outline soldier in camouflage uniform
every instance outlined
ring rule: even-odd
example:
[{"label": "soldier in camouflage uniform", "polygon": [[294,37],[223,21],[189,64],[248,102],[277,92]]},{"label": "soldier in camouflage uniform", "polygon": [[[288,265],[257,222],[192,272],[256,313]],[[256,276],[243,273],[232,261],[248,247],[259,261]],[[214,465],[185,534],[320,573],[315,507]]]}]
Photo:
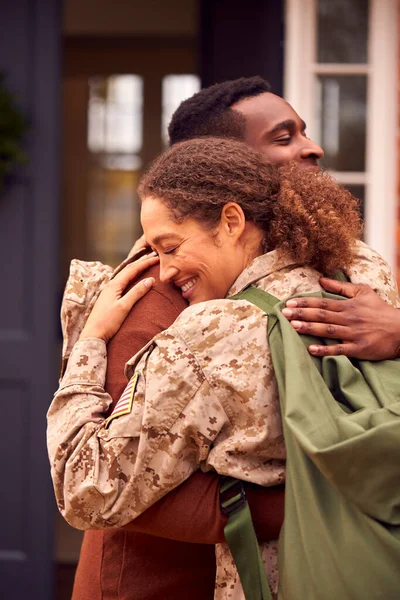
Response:
[{"label": "soldier in camouflage uniform", "polygon": [[[159,334],[126,364],[127,387],[111,416],[104,418],[112,399],[104,390],[106,367],[106,342],[110,334],[109,324],[114,318],[106,309],[106,302],[85,325],[88,314],[101,289],[123,289],[133,276],[126,268],[107,285],[112,272],[96,263],[74,263],[63,304],[63,312],[66,337],[64,352],[68,365],[48,414],[48,445],[55,491],[59,509],[70,524],[81,529],[123,526],[185,480],[197,469],[210,470],[265,486],[281,484],[285,478],[285,451],[277,388],[266,335],[267,314],[247,301],[229,298],[251,284],[281,299],[296,294],[320,290],[318,262],[325,253],[327,260],[337,251],[347,267],[345,271],[353,283],[370,285],[390,305],[400,307],[395,281],[386,262],[365,244],[346,239],[356,221],[349,194],[331,184],[325,199],[316,203],[315,189],[302,188],[304,176],[296,190],[297,173],[292,172],[285,181],[280,174],[276,193],[266,190],[261,171],[266,168],[266,177],[273,178],[272,167],[265,165],[265,160],[239,142],[220,140],[196,140],[174,148],[151,169],[142,188],[144,211],[157,198],[157,217],[163,223],[168,222],[167,212],[176,231],[196,222],[199,232],[213,240],[223,257],[226,245],[218,246],[219,235],[205,230],[194,208],[167,205],[177,188],[166,181],[176,173],[181,173],[180,201],[190,205],[190,184],[201,196],[232,174],[235,152],[254,166],[243,172],[243,161],[237,160],[242,181],[229,188],[224,199],[221,188],[211,194],[213,202],[217,192],[223,211],[235,201],[233,214],[241,215],[241,200],[252,186],[259,191],[259,200],[269,202],[280,219],[277,206],[285,194],[300,211],[288,229],[293,239],[302,233],[296,251],[288,252],[285,244],[293,243],[288,234],[281,246],[265,251],[264,241],[253,256],[248,255],[244,270],[238,264],[236,275],[223,295],[203,298],[201,287],[195,283],[189,306],[165,332]],[[222,600],[243,598],[241,586],[227,546],[222,544],[216,548],[217,570],[215,599]],[[278,594],[277,541],[262,544],[262,554],[273,593]],[[158,239],[148,215],[143,225],[146,237],[159,252],[161,259],[161,278],[171,267],[170,251]],[[240,235],[247,236],[243,248],[249,248],[258,232],[263,240],[263,229],[251,215],[245,221]],[[325,248],[316,246],[322,225],[337,228],[336,247]],[[203,153],[198,162],[200,176],[207,156],[214,172],[207,177],[208,187],[204,192],[205,177],[195,177],[199,147]],[[308,264],[302,257],[305,236],[314,243]],[[182,208],[194,216],[188,218],[170,211]],[[191,185],[185,177],[185,160],[193,180]],[[314,194],[311,204],[306,202],[307,194]],[[351,258],[346,257],[346,243],[351,250]],[[200,205],[206,205],[209,198],[201,197]],[[224,262],[229,274],[235,268]],[[302,225],[300,220],[306,211],[308,216]],[[185,260],[188,265],[190,251],[186,250]],[[209,261],[210,269],[221,267]],[[143,261],[157,261],[156,256]],[[117,321],[122,323],[119,309]],[[184,283],[183,293],[189,293]]]}]

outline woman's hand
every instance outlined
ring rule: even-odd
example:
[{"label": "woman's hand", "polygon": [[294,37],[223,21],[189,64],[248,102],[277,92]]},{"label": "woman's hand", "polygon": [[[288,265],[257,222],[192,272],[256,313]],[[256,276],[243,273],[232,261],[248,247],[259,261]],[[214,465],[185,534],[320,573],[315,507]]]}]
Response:
[{"label": "woman's hand", "polygon": [[128,255],[128,259],[129,258],[133,256],[137,253],[141,251],[146,249],[149,250],[150,248],[145,239],[144,233],[134,244],[130,251]]},{"label": "woman's hand", "polygon": [[338,300],[309,297],[288,301],[282,312],[289,320],[298,333],[338,339],[343,343],[325,346],[313,345],[309,346],[309,351],[312,355],[321,357],[341,354],[358,359],[379,360],[399,357],[400,341],[400,310],[387,305],[369,286],[341,282],[322,277],[321,283],[325,289],[333,293],[347,296],[350,300]]},{"label": "woman's hand", "polygon": [[127,286],[146,269],[156,264],[159,260],[158,256],[154,252],[128,265],[121,271],[105,286],[96,302],[81,334],[80,339],[91,338],[98,338],[103,340],[107,343],[117,332],[128,314],[135,303],[147,293],[154,283],[154,278],[149,278],[142,280],[135,285],[128,291],[124,293]]}]

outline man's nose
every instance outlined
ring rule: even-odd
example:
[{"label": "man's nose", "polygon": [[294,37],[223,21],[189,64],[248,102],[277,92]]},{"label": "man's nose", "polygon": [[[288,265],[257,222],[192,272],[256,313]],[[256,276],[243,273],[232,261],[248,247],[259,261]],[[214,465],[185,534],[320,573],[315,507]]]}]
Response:
[{"label": "man's nose", "polygon": [[306,159],[316,159],[316,160],[320,159],[324,156],[324,152],[322,148],[316,143],[311,140],[306,139],[306,142],[301,150],[301,158]]},{"label": "man's nose", "polygon": [[166,264],[165,260],[160,259],[160,281],[164,283],[169,283],[178,273],[178,269],[171,264]]}]

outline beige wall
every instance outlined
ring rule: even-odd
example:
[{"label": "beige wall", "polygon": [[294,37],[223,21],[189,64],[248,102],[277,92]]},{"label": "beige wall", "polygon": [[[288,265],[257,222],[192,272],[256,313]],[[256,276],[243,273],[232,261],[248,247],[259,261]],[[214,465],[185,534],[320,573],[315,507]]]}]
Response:
[{"label": "beige wall", "polygon": [[165,36],[194,37],[197,33],[198,23],[197,0],[64,0],[64,31],[65,35],[94,36],[108,35],[115,36]]}]

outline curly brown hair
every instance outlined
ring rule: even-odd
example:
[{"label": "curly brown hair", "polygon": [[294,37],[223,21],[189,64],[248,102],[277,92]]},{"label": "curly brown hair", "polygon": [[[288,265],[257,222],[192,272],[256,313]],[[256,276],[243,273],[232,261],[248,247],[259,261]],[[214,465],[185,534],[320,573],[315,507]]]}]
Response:
[{"label": "curly brown hair", "polygon": [[140,181],[138,192],[142,202],[147,196],[159,199],[167,205],[173,218],[178,222],[190,217],[210,229],[218,223],[223,206],[229,202],[236,202],[242,209],[247,220],[254,223],[264,234],[263,252],[279,249],[292,256],[296,263],[311,266],[326,275],[347,267],[352,263],[354,242],[360,236],[362,229],[358,203],[349,191],[337,184],[327,173],[320,171],[300,170],[294,163],[280,168],[268,162],[266,158],[242,142],[228,139],[207,137],[190,140],[175,145],[157,159]]}]

